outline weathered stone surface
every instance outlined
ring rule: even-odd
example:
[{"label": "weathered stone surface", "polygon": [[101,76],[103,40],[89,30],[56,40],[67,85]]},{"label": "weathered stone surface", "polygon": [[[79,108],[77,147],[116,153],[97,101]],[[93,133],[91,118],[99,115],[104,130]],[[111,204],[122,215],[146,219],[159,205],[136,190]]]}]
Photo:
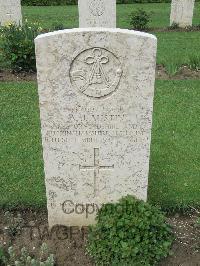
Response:
[{"label": "weathered stone surface", "polygon": [[170,25],[171,25],[174,23],[178,24],[181,28],[182,27],[192,26],[192,22],[193,16],[194,6],[195,0],[172,0],[171,8]]},{"label": "weathered stone surface", "polygon": [[22,22],[21,4],[21,0],[0,0],[0,25],[3,26],[8,24],[11,23],[21,24]]},{"label": "weathered stone surface", "polygon": [[157,39],[153,35],[127,30],[91,28],[83,29],[66,30],[42,35],[35,39],[36,48],[42,135],[49,219],[50,226],[58,224],[83,226],[94,223],[97,208],[107,202],[114,202],[123,196],[131,194],[146,201],[147,194],[153,102]]},{"label": "weathered stone surface", "polygon": [[79,11],[79,27],[81,28],[94,27],[97,27],[116,28],[116,0],[80,0],[78,1]]}]

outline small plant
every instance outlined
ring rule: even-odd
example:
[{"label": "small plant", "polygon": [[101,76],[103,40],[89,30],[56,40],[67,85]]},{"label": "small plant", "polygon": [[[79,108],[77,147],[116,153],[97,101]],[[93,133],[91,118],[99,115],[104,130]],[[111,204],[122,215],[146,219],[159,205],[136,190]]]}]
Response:
[{"label": "small plant", "polygon": [[27,72],[32,71],[36,71],[36,66],[35,51],[34,40],[37,35],[40,34],[42,29],[36,24],[29,24],[25,22],[22,27],[14,24],[11,24],[0,29],[1,39],[1,43],[0,47],[3,59],[8,61],[12,70],[17,71],[25,71]]},{"label": "small plant", "polygon": [[123,197],[118,203],[104,205],[99,211],[97,217],[97,224],[90,227],[88,238],[87,246],[86,248],[89,255],[93,257],[97,265],[122,265],[147,266],[154,265],[162,258],[167,256],[170,252],[170,248],[172,244],[174,237],[172,233],[171,228],[166,222],[166,219],[159,209],[131,196]]},{"label": "small plant", "polygon": [[198,54],[193,54],[189,56],[189,65],[190,69],[198,71],[200,70],[200,55]]},{"label": "small plant", "polygon": [[179,64],[172,62],[170,63],[165,65],[166,70],[170,77],[173,77],[174,76],[179,72],[180,66]]},{"label": "small plant", "polygon": [[8,211],[4,213],[5,221],[7,225],[6,230],[9,236],[12,238],[18,234],[20,234],[22,229],[25,224],[25,222],[21,215],[22,214],[17,214],[16,218],[11,212]]},{"label": "small plant", "polygon": [[29,253],[25,247],[22,248],[19,256],[17,256],[13,247],[12,246],[8,248],[8,255],[4,262],[6,264],[4,265],[15,266],[54,266],[55,264],[55,262],[53,254],[49,254],[48,248],[46,244],[44,243],[41,247],[40,253],[40,257],[39,259],[31,257]]},{"label": "small plant", "polygon": [[6,259],[3,248],[0,246],[0,265],[3,266],[5,265],[6,261]]},{"label": "small plant", "polygon": [[190,32],[194,30],[196,28],[192,26],[186,26],[185,29],[186,31]]},{"label": "small plant", "polygon": [[169,29],[174,30],[179,29],[179,24],[174,22],[173,22],[171,26],[169,26]]},{"label": "small plant", "polygon": [[199,228],[200,226],[200,218],[199,213],[198,211],[198,215],[195,223],[194,226]]},{"label": "small plant", "polygon": [[142,9],[139,9],[134,12],[132,12],[131,17],[131,19],[130,24],[133,29],[138,30],[146,30],[148,27],[149,22],[151,21],[151,17],[150,13],[149,13]]},{"label": "small plant", "polygon": [[53,31],[61,30],[65,29],[65,26],[63,24],[59,23],[54,23],[56,24],[53,24],[51,28],[52,28]]}]

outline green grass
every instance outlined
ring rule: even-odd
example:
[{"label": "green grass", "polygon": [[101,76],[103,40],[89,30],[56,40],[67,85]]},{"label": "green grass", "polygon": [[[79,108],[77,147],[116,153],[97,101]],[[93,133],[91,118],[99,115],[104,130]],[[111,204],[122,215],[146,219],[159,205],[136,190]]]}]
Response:
[{"label": "green grass", "polygon": [[[43,28],[50,28],[53,24],[57,23],[61,23],[67,28],[78,27],[78,6],[59,6],[35,7],[31,7],[23,6],[23,15],[25,19],[28,19],[28,21],[36,22],[37,21],[42,24]],[[170,3],[152,3],[150,4],[125,4],[117,5],[117,26],[123,28],[130,28],[130,16],[131,12],[139,8],[142,8],[147,11],[152,13],[152,20],[149,27],[169,27],[170,11]],[[194,18],[193,21],[194,25],[200,24],[200,3],[196,3],[195,6]]]},{"label": "green grass", "polygon": [[200,41],[200,32],[161,32],[159,33],[155,33],[158,39],[158,47],[157,62],[158,64],[162,64],[166,66],[166,68],[172,68],[175,66],[179,67],[182,65],[190,65],[190,61],[192,56],[195,55],[199,57],[200,59],[200,51],[199,47]]},{"label": "green grass", "polygon": [[42,151],[40,139],[40,126],[39,121],[38,98],[36,90],[36,85],[32,83],[4,83],[0,82],[0,89],[1,112],[0,121],[1,156],[0,165],[0,176],[1,180],[0,195],[0,205],[12,206],[21,205],[27,205],[39,206],[44,204],[45,200],[45,193],[43,167],[42,156]]},{"label": "green grass", "polygon": [[[173,75],[183,65],[190,65],[190,59],[192,55],[196,54],[198,59],[200,56],[200,51],[199,46],[200,40],[200,36],[199,32],[154,32],[158,39],[158,52],[157,63],[164,65],[169,73]],[[63,24],[67,28],[78,27],[78,10],[77,6],[55,6],[53,7],[23,7],[23,12],[24,16],[28,21],[35,22],[39,22],[43,28],[50,28],[56,24]],[[138,8],[143,8],[147,11],[152,13],[152,22],[150,23],[150,27],[169,27],[170,9],[170,3],[150,4],[137,4],[117,5],[117,26],[121,28],[130,28],[130,13]],[[194,25],[200,25],[200,3],[196,3],[193,21]],[[196,63],[200,65],[200,61]]]},{"label": "green grass", "polygon": [[[200,113],[199,101],[200,97],[199,81],[157,81],[156,87],[153,126],[149,186],[149,201],[167,208],[174,208],[200,205],[200,125],[199,121]],[[0,99],[1,103],[0,130],[1,149],[0,172],[1,183],[0,190],[0,206],[30,206],[35,207],[46,206],[42,153],[40,130],[37,88],[35,83],[30,82],[12,83],[0,83]],[[158,50],[157,63],[164,64],[171,74],[175,73],[182,64],[199,66],[200,51],[199,47],[200,39],[200,32],[154,32],[158,39]],[[39,22],[43,28],[50,28],[56,24],[63,24],[67,28],[78,27],[78,13],[77,6],[68,6],[66,7],[23,7],[23,15],[31,22]],[[152,21],[149,27],[167,27],[169,23],[170,4],[136,4],[134,5],[117,5],[117,21],[118,27],[129,28],[129,13],[137,8],[141,7],[149,11],[153,11]],[[196,3],[194,19],[194,25],[200,24],[200,3]]]},{"label": "green grass", "polygon": [[[175,208],[181,206],[200,205],[200,133],[200,122],[199,124],[200,110],[199,100],[200,98],[199,81],[194,81],[157,81],[156,87],[154,113],[154,117],[152,141],[149,188],[149,198],[152,203],[159,204],[163,207]],[[1,168],[0,206],[28,206],[37,207],[46,206],[44,179],[40,130],[37,88],[36,84],[27,82],[19,83],[0,83],[1,115],[0,127],[1,153],[0,170]]]},{"label": "green grass", "polygon": [[156,203],[167,208],[178,207],[187,207],[190,205],[200,205],[200,122],[199,124],[200,110],[199,100],[200,98],[200,81],[183,81],[158,81],[156,88],[154,110],[154,119],[152,137],[152,144],[150,170],[150,177],[149,198],[151,202]]},{"label": "green grass", "polygon": [[[158,39],[158,50],[157,63],[165,66],[169,74],[175,74],[182,65],[195,65],[189,60],[196,54],[197,65],[200,65],[200,51],[199,47],[200,39],[200,32],[154,32]],[[37,22],[45,29],[50,29],[57,24],[63,24],[67,28],[78,27],[78,10],[77,6],[63,6],[31,7],[23,6],[23,17],[30,22]],[[153,12],[152,17],[152,22],[150,23],[150,27],[166,27],[169,25],[170,11],[170,4],[168,3],[160,4],[137,4],[117,5],[117,25],[121,28],[130,28],[130,13],[138,8],[143,8],[149,12]],[[195,3],[194,25],[200,24],[200,3]],[[0,57],[0,67],[4,69],[6,65],[4,60]]]}]

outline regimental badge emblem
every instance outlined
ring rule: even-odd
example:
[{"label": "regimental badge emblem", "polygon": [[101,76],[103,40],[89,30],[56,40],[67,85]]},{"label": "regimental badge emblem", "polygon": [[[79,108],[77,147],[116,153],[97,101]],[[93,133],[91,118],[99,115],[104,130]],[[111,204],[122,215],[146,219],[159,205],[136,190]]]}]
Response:
[{"label": "regimental badge emblem", "polygon": [[104,14],[105,10],[105,4],[104,0],[90,0],[89,3],[89,9],[92,15],[98,17],[102,16]]},{"label": "regimental badge emblem", "polygon": [[121,64],[118,58],[111,52],[106,49],[97,47],[94,48],[88,49],[80,53],[73,61],[71,65],[70,72],[70,76],[73,87],[77,89],[82,93],[89,97],[96,98],[101,98],[109,95],[113,93],[117,88],[119,84],[122,74],[122,69]]}]

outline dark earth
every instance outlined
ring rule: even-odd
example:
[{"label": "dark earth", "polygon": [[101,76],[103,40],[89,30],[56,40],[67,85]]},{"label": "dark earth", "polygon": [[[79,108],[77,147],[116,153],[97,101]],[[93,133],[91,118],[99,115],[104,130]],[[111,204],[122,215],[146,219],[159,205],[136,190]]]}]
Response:
[{"label": "dark earth", "polygon": [[[18,228],[16,236],[12,236],[9,232],[9,228],[15,224],[10,220],[6,219],[4,215],[5,211],[0,210],[0,246],[2,245],[5,249],[12,245],[18,252],[22,247],[26,247],[29,250],[30,254],[38,256],[38,250],[43,243],[47,244],[50,250],[50,252],[54,254],[56,259],[56,265],[61,266],[76,266],[81,265],[90,266],[95,265],[92,261],[86,254],[85,245],[87,238],[87,228],[82,228],[81,231],[76,227],[69,229],[65,227],[56,227],[51,230],[52,234],[48,233],[47,210],[32,210],[28,209],[9,212],[15,218],[19,213],[22,218],[21,224]],[[172,225],[176,238],[172,248],[172,255],[162,261],[158,266],[200,266],[200,225],[197,224],[199,214],[196,210],[191,214],[184,216],[176,214],[167,218],[168,222]]]}]

